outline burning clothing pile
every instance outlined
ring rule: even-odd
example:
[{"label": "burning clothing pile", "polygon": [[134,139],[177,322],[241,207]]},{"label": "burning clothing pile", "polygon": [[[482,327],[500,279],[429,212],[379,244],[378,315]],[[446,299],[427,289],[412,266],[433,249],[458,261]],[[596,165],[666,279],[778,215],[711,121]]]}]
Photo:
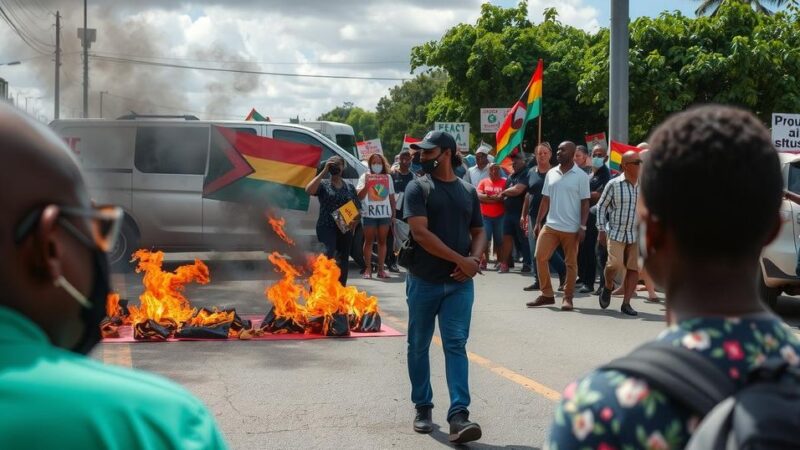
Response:
[{"label": "burning clothing pile", "polygon": [[[312,272],[306,283],[298,283],[297,279],[301,276],[301,269],[291,264],[280,254],[274,252],[269,255],[269,260],[282,275],[282,279],[267,289],[266,294],[272,305],[260,326],[260,331],[274,333],[302,333],[321,334],[325,336],[348,336],[351,331],[364,332],[377,332],[381,330],[381,323],[377,299],[351,286],[343,286],[338,282],[340,271],[335,261],[320,254],[310,263]],[[301,304],[301,299],[305,299],[305,304]]]},{"label": "burning clothing pile", "polygon": [[193,282],[203,285],[210,283],[209,269],[202,261],[197,260],[192,264],[180,266],[173,273],[162,270],[164,252],[151,252],[147,250],[140,250],[133,254],[133,260],[138,262],[136,273],[144,273],[143,282],[145,290],[140,297],[139,306],[128,305],[119,300],[119,294],[110,294],[107,301],[107,317],[100,326],[104,337],[119,337],[119,326],[130,325],[133,329],[133,335],[136,340],[163,341],[171,337],[182,339],[220,339],[235,338],[246,339],[252,334],[252,323],[239,317],[234,309],[194,309],[183,293],[187,284]]}]

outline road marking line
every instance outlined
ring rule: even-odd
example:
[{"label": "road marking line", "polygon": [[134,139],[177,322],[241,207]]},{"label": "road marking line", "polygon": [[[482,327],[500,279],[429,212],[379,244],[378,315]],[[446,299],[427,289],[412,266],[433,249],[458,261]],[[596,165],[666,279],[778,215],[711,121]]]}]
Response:
[{"label": "road marking line", "polygon": [[[496,363],[478,354],[468,351],[467,356],[470,361],[526,389],[556,403],[561,400],[561,394],[557,391],[534,380]],[[405,330],[408,330],[403,322],[393,316],[382,313],[383,317],[393,322],[397,326]],[[440,336],[434,336],[432,341],[441,347],[443,346]]]},{"label": "road marking line", "polygon": [[103,354],[102,359],[105,364],[123,366],[123,367],[132,368],[132,355],[130,347],[130,344],[108,344],[103,347]]}]

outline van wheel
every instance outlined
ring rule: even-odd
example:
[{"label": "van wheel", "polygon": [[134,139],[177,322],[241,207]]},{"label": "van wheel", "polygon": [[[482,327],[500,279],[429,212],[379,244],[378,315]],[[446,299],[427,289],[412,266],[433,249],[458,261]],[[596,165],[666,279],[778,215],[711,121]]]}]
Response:
[{"label": "van wheel", "polygon": [[131,256],[138,248],[139,244],[139,235],[138,231],[131,221],[126,219],[122,224],[119,237],[115,246],[108,255],[112,271],[125,273],[130,271],[134,268],[130,262]]},{"label": "van wheel", "polygon": [[759,266],[759,275],[758,280],[759,286],[759,290],[761,297],[764,302],[770,309],[774,311],[777,305],[778,299],[780,292],[780,288],[774,288],[767,286],[764,280],[763,271]]}]

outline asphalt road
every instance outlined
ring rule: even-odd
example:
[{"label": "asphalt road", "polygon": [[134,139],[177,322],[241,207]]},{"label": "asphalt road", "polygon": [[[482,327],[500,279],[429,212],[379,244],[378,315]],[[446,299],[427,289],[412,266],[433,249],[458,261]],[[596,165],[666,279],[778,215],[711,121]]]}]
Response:
[{"label": "asphalt road", "polygon": [[[232,449],[269,448],[372,448],[434,449],[448,447],[446,415],[448,400],[440,342],[432,344],[432,382],[434,390],[434,420],[442,429],[430,435],[418,435],[411,428],[414,411],[409,399],[410,389],[406,370],[404,337],[298,341],[253,341],[103,344],[92,355],[106,362],[156,372],[186,386],[211,408]],[[620,298],[615,298],[609,310],[600,310],[595,296],[576,296],[574,312],[562,312],[554,307],[528,310],[523,304],[537,295],[521,290],[532,281],[530,275],[488,273],[476,279],[476,297],[468,349],[470,353],[471,418],[483,426],[484,437],[469,448],[539,449],[544,446],[553,411],[561,390],[576,377],[657,335],[664,327],[664,304],[646,304],[641,296],[632,302],[641,315],[634,319],[619,314]],[[209,261],[212,282],[205,286],[189,286],[186,294],[196,306],[234,307],[242,314],[262,314],[268,309],[263,290],[277,278],[261,254],[250,255],[246,261],[230,256]],[[404,332],[407,318],[403,275],[387,281],[361,279],[356,270],[351,270],[351,283],[379,298],[384,322]],[[135,301],[142,290],[140,274],[114,275],[114,283],[124,297]],[[778,310],[795,328],[800,322],[800,299],[782,298]]]}]

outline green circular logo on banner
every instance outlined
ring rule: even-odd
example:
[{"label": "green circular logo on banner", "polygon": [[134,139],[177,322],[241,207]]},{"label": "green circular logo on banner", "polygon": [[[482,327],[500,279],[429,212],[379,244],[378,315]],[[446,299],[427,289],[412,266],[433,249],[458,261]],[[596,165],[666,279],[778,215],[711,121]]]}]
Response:
[{"label": "green circular logo on banner", "polygon": [[488,122],[490,123],[494,123],[498,120],[497,119],[496,115],[492,114],[489,114],[487,118]]}]

